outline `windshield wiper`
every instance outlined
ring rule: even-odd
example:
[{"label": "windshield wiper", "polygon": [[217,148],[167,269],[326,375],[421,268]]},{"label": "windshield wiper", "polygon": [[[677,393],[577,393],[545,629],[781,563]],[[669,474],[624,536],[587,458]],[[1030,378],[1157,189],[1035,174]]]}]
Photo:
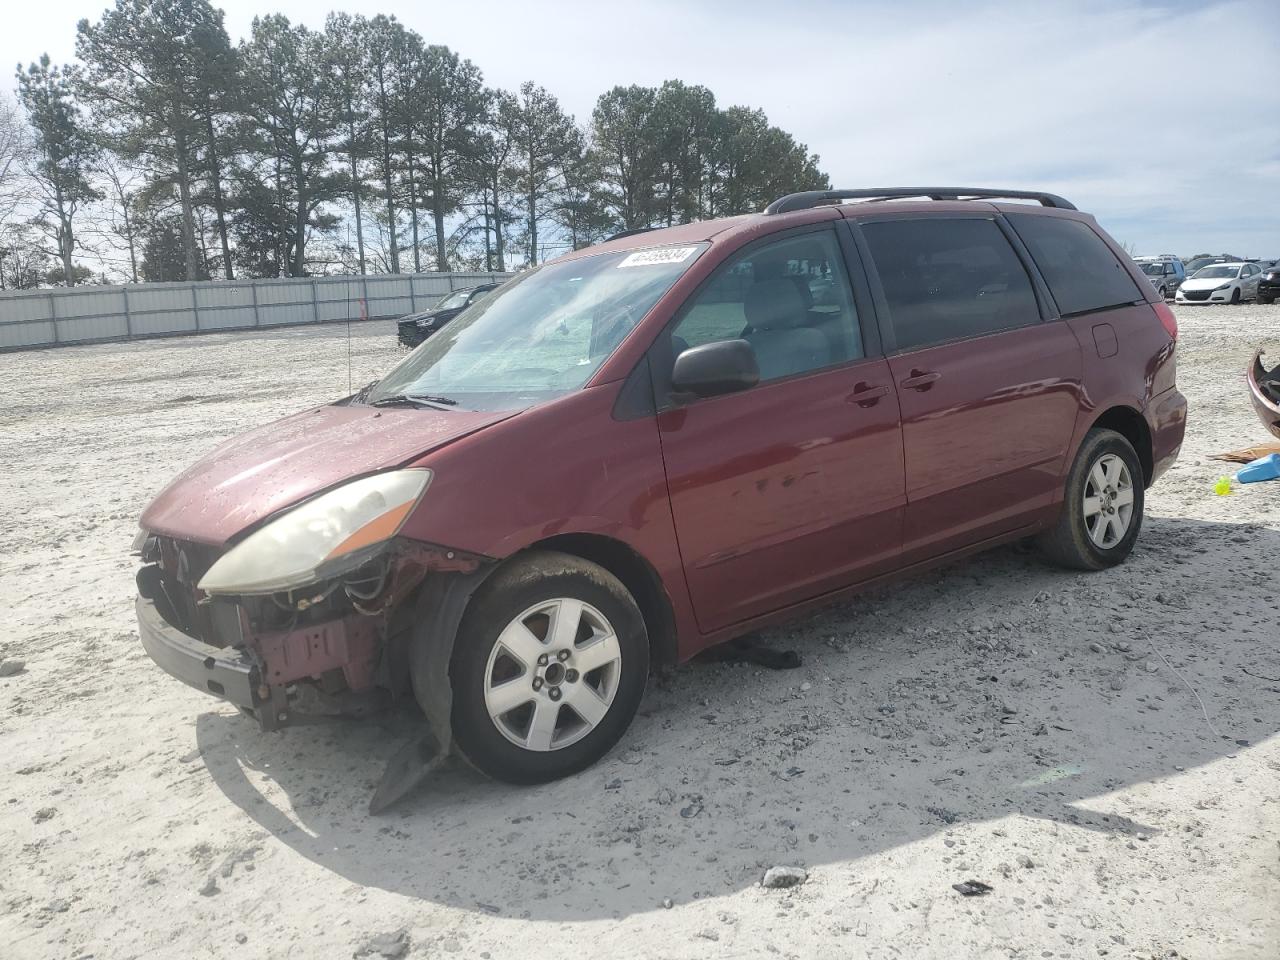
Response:
[{"label": "windshield wiper", "polygon": [[448,397],[400,393],[381,398],[369,404],[376,407],[405,403],[427,406],[442,407],[450,407],[458,405],[458,401]]}]

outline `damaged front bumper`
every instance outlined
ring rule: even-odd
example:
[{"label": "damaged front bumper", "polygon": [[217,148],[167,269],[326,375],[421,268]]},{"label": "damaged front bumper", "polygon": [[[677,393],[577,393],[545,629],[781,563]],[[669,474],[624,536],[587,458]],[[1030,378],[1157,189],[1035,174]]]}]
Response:
[{"label": "damaged front bumper", "polygon": [[1280,438],[1280,363],[1269,370],[1263,363],[1264,351],[1257,350],[1247,370],[1247,376],[1253,408],[1260,421],[1273,436]]},{"label": "damaged front bumper", "polygon": [[408,602],[429,574],[464,574],[478,569],[482,558],[411,541],[398,541],[378,560],[377,589],[349,598],[342,579],[289,593],[256,597],[209,597],[193,585],[212,561],[207,549],[170,540],[151,545],[137,576],[138,596],[135,605],[142,645],[157,665],[189,686],[230,703],[256,718],[263,730],[271,730],[323,716],[361,716],[377,711],[407,682],[407,644],[413,604]]}]

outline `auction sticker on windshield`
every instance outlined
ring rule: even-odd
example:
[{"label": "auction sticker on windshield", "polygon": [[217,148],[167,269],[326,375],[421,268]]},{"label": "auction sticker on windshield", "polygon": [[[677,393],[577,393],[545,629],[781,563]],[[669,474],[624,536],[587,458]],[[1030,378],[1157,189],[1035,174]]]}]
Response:
[{"label": "auction sticker on windshield", "polygon": [[630,254],[616,265],[621,268],[664,264],[681,263],[697,252],[698,247],[690,247],[674,247],[658,248],[640,251]]}]

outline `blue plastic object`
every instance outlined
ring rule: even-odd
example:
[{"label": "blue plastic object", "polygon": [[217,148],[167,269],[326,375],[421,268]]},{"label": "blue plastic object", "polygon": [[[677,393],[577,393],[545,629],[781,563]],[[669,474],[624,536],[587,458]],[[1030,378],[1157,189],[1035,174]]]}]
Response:
[{"label": "blue plastic object", "polygon": [[1273,453],[1248,463],[1236,473],[1236,480],[1241,483],[1248,483],[1272,480],[1280,477],[1280,454]]}]

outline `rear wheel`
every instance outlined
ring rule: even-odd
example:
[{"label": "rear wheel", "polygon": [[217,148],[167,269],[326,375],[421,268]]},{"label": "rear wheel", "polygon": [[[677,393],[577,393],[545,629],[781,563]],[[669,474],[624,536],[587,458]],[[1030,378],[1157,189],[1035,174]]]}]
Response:
[{"label": "rear wheel", "polygon": [[1062,512],[1055,526],[1040,536],[1039,547],[1052,562],[1072,569],[1099,570],[1122,562],[1130,553],[1141,526],[1144,504],[1144,475],[1136,453],[1125,436],[1108,429],[1093,429],[1087,434],[1068,474]]},{"label": "rear wheel", "polygon": [[648,672],[648,639],[642,615],[628,591],[612,574],[595,564],[570,555],[547,552],[517,558],[492,576],[472,601],[458,633],[451,670],[453,736],[462,755],[480,771],[496,779],[523,784],[550,781],[580,771],[602,757],[623,736],[640,703]]}]

